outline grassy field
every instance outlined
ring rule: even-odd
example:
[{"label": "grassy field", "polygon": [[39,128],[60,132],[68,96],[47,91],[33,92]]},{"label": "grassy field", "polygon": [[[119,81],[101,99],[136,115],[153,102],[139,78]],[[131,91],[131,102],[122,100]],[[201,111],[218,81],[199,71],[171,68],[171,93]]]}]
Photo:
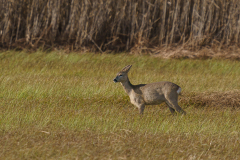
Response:
[{"label": "grassy field", "polygon": [[[240,90],[240,65],[239,61],[221,60],[166,60],[145,56],[131,56],[123,54],[112,55],[83,54],[54,52],[48,53],[38,52],[30,54],[22,52],[0,52],[0,148],[0,159],[192,159],[240,159],[240,111],[239,104]],[[113,79],[118,71],[128,64],[134,65],[129,73],[130,80],[133,84],[142,83],[147,83],[166,80],[171,81],[181,86],[183,91],[180,100],[181,107],[187,112],[186,116],[177,115],[172,116],[166,105],[154,106],[147,106],[143,116],[139,116],[138,111],[130,102],[128,97],[119,83],[113,83]]]}]

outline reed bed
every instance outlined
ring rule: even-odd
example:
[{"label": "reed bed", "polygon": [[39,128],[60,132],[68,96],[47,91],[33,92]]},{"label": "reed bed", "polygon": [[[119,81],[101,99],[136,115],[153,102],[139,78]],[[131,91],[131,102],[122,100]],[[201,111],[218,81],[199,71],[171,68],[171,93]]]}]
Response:
[{"label": "reed bed", "polygon": [[203,47],[210,47],[225,48],[231,46],[239,46],[240,38],[239,39],[240,23],[240,1],[236,0],[147,0],[143,1],[133,0],[55,0],[0,0],[0,46],[6,48],[15,48],[22,49],[26,48],[35,49],[40,47],[47,48],[60,48],[68,50],[96,51],[101,52],[112,51],[117,52],[121,51],[136,52],[143,52],[154,54],[158,53],[160,48],[181,46],[188,49],[193,50],[199,49]]}]

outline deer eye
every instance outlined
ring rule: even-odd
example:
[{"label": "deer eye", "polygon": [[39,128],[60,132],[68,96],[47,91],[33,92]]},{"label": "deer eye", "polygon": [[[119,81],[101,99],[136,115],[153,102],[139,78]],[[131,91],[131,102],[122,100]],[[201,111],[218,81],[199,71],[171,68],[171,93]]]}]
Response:
[{"label": "deer eye", "polygon": [[124,75],[119,75],[120,77]]}]

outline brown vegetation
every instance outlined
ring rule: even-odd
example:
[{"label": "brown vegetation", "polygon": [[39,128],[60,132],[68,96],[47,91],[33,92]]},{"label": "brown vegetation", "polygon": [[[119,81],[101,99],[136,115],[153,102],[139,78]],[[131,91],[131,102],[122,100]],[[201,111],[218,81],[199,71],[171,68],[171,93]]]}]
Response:
[{"label": "brown vegetation", "polygon": [[116,51],[145,52],[153,54],[159,53],[159,49],[168,46],[174,47],[180,45],[188,49],[198,49],[207,46],[221,48],[228,46],[238,46],[240,40],[239,36],[240,26],[240,1],[236,0],[149,0],[145,1],[131,0],[121,0],[117,1],[113,0],[48,0],[0,0],[0,46],[6,48],[30,48],[35,49],[39,47],[50,48],[58,48],[74,50],[97,51]]},{"label": "brown vegetation", "polygon": [[181,103],[183,103],[186,105],[194,105],[194,107],[218,107],[216,108],[223,107],[232,107],[234,108],[239,107],[240,101],[240,91],[238,90],[232,90],[234,91],[220,92],[215,92],[209,93],[205,92],[201,93],[186,93],[185,95],[181,97]]}]

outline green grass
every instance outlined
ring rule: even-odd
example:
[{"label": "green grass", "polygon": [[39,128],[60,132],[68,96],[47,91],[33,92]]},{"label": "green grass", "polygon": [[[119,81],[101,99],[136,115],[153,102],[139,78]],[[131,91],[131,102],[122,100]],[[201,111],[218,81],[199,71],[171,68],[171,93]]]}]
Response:
[{"label": "green grass", "polygon": [[47,53],[37,52],[32,54],[11,51],[0,53],[0,66],[1,70],[0,81],[0,159],[240,159],[240,109],[226,106],[195,107],[192,103],[184,103],[180,101],[180,105],[187,112],[187,116],[172,116],[165,104],[158,106],[147,106],[143,116],[139,116],[138,111],[130,102],[128,97],[119,83],[113,83],[113,79],[118,71],[128,64],[134,65],[129,73],[130,80],[133,84],[142,83],[147,83],[165,80],[174,82],[181,86],[183,91],[183,97],[192,93],[198,94],[216,92],[220,93],[233,90],[239,90],[240,65],[239,61],[221,60],[166,60],[145,56],[131,56],[123,54],[112,55],[84,54],[55,52]]}]

